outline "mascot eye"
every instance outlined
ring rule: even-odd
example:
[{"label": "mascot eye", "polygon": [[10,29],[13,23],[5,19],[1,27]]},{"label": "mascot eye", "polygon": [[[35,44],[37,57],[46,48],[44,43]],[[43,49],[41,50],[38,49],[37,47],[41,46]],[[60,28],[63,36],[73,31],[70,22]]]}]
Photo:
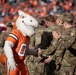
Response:
[{"label": "mascot eye", "polygon": [[32,22],[32,20],[29,21]]}]

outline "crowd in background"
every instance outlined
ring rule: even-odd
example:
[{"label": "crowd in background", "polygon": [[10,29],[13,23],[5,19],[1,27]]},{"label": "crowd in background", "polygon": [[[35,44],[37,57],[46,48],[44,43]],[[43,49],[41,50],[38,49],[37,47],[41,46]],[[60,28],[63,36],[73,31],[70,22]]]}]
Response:
[{"label": "crowd in background", "polygon": [[[44,19],[49,14],[54,16],[54,20],[53,18],[51,18],[51,22],[47,24],[47,22],[45,19],[46,22],[45,23],[43,27],[44,30],[44,26],[49,28],[50,27],[47,27],[51,25],[55,25],[53,24],[55,23],[57,18],[55,17],[59,14],[66,13],[72,13],[74,16],[74,23],[76,27],[76,21],[75,23],[76,19],[76,0],[0,0],[0,28],[1,28],[3,29],[0,29],[0,33],[2,31],[10,32],[11,29],[9,28],[8,27],[13,25],[11,24],[10,26],[9,22],[11,23],[15,22],[18,16],[18,11],[19,9],[24,11],[24,12],[29,14],[33,16],[39,21],[42,20],[40,18]],[[4,36],[2,36],[2,41],[3,39],[3,37],[4,37],[8,35],[4,35]],[[67,31],[64,32],[64,30],[63,31],[64,33],[69,32]],[[7,26],[7,31],[6,31],[6,28]],[[65,19],[64,24],[66,21]],[[62,17],[60,18],[59,16],[60,20]],[[63,17],[62,21],[64,19]],[[67,29],[65,29],[65,30],[69,30]],[[9,34],[7,33],[5,33],[5,34]],[[64,69],[66,70],[65,67]],[[70,71],[69,68],[68,70]],[[65,15],[64,17],[66,17]],[[67,19],[68,21],[68,18]],[[8,25],[9,23],[9,26]],[[45,25],[48,25],[46,26]],[[5,37],[4,39],[5,40]],[[3,46],[2,47],[3,49]],[[38,66],[39,68],[39,65]]]},{"label": "crowd in background", "polygon": [[56,14],[65,13],[69,13],[69,12],[73,13],[74,16],[76,16],[76,0],[1,0],[0,3],[0,26],[4,26],[4,31],[5,29],[6,26],[5,26],[7,22],[14,22],[17,18],[18,14],[17,13],[19,9],[23,10],[24,12],[32,15],[37,18],[40,17],[44,17],[48,14],[54,15],[55,17]]}]

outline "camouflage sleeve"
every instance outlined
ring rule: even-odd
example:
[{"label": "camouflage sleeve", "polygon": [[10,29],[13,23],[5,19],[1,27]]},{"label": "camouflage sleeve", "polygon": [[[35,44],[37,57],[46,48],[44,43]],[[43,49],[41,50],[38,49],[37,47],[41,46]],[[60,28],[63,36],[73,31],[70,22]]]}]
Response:
[{"label": "camouflage sleeve", "polygon": [[75,40],[75,37],[68,36],[68,39],[66,40],[67,39],[63,40],[65,39],[60,39],[59,44],[58,42],[58,47],[56,51],[53,56],[55,58],[56,58],[57,63],[61,63],[62,60],[65,53],[65,50],[67,50],[67,48],[71,46]]},{"label": "camouflage sleeve", "polygon": [[69,47],[74,43],[75,39],[76,38],[74,33],[71,33],[71,35],[65,35],[66,37],[62,39],[65,41],[65,47],[68,48]]},{"label": "camouflage sleeve", "polygon": [[73,47],[76,51],[76,28],[75,31],[75,40],[72,46],[72,49]]},{"label": "camouflage sleeve", "polygon": [[55,58],[57,63],[61,63],[64,55],[65,49],[65,47],[63,45],[61,48],[56,50],[55,55],[54,53],[53,58]]},{"label": "camouflage sleeve", "polygon": [[43,50],[43,55],[47,55],[46,56],[53,53],[56,49],[58,44],[58,40],[54,39],[53,40],[49,47],[45,50]]},{"label": "camouflage sleeve", "polygon": [[43,32],[41,36],[41,43],[35,48],[37,48],[45,49],[50,46],[50,42],[54,39],[53,38],[52,32]]},{"label": "camouflage sleeve", "polygon": [[34,35],[30,37],[30,44],[29,45],[33,47],[35,47],[35,35]]},{"label": "camouflage sleeve", "polygon": [[74,43],[72,46],[72,48],[76,50],[76,39]]},{"label": "camouflage sleeve", "polygon": [[0,47],[3,47],[4,46],[5,38],[3,37],[5,37],[2,33],[0,36]]},{"label": "camouflage sleeve", "polygon": [[76,37],[75,34],[76,33],[74,28],[69,29],[66,33],[65,31],[65,33],[62,38],[63,38],[63,39],[65,42],[65,47],[67,48],[71,46],[74,42]]},{"label": "camouflage sleeve", "polygon": [[64,53],[66,49],[65,50],[65,45],[63,44],[65,44],[64,40],[60,40],[58,43],[58,46],[53,56],[53,59],[56,59],[56,64],[60,64],[64,55]]},{"label": "camouflage sleeve", "polygon": [[43,31],[51,32],[53,31],[58,27],[56,25],[51,25],[53,26],[50,26]]},{"label": "camouflage sleeve", "polygon": [[70,37],[67,42],[66,44],[66,48],[70,47],[74,42],[75,41],[75,37]]}]

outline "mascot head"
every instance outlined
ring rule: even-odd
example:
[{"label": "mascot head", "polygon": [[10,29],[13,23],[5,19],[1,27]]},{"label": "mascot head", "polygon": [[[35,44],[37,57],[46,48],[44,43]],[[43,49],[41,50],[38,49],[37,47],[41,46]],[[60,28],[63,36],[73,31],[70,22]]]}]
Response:
[{"label": "mascot head", "polygon": [[25,35],[29,36],[32,36],[34,34],[35,30],[35,28],[39,27],[38,26],[38,22],[35,18],[30,15],[23,12],[24,11],[19,10],[18,12],[19,16],[16,21],[16,25],[17,29],[19,29],[23,34],[23,35],[27,36]]}]

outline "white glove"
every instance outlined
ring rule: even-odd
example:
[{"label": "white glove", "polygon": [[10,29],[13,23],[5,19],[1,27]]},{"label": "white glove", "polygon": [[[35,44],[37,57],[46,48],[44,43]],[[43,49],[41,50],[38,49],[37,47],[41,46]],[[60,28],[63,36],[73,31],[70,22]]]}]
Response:
[{"label": "white glove", "polygon": [[14,60],[15,59],[8,59],[7,62],[8,62],[8,66],[10,70],[16,70],[16,65],[17,65]]}]

